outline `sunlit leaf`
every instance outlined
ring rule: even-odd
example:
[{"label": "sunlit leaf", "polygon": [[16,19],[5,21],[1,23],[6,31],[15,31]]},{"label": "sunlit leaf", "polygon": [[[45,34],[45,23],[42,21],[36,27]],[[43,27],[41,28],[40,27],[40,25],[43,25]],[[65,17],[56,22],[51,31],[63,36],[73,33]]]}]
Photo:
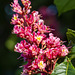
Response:
[{"label": "sunlit leaf", "polygon": [[70,61],[66,61],[66,63],[64,60],[64,62],[60,64],[57,66],[52,74],[53,75],[75,75],[75,70],[71,62]]}]

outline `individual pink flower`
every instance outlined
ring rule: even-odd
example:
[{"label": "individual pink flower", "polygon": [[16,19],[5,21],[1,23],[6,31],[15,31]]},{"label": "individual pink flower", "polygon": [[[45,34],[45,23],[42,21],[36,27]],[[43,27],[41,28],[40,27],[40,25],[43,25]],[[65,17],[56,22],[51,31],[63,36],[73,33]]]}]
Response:
[{"label": "individual pink flower", "polygon": [[36,45],[32,45],[32,47],[31,45],[29,49],[32,51],[32,55],[37,55],[39,52],[39,47],[38,49]]},{"label": "individual pink flower", "polygon": [[38,64],[39,69],[42,69],[40,70],[45,69],[46,65],[47,64],[43,62],[45,61],[42,61],[38,62]]},{"label": "individual pink flower", "polygon": [[35,36],[35,38],[38,44],[39,43],[40,43],[44,37],[39,35]]},{"label": "individual pink flower", "polygon": [[50,48],[55,47],[59,47],[60,45],[60,38],[54,37],[52,33],[51,34],[50,32],[49,37],[47,40],[47,47]]},{"label": "individual pink flower", "polygon": [[11,24],[23,26],[24,20],[23,18],[19,18],[19,15],[18,14],[14,14],[11,20]]},{"label": "individual pink flower", "polygon": [[34,23],[38,21],[40,18],[39,12],[37,11],[33,11],[32,14],[34,19]]},{"label": "individual pink flower", "polygon": [[55,59],[57,57],[59,48],[54,48],[48,49],[47,47],[46,55],[48,59]]},{"label": "individual pink flower", "polygon": [[33,43],[34,39],[34,35],[31,33],[26,33],[28,34],[24,37],[28,40],[26,41]]},{"label": "individual pink flower", "polygon": [[40,49],[39,53],[42,54],[44,54],[44,50],[42,49]]},{"label": "individual pink flower", "polygon": [[25,19],[27,23],[28,26],[31,25],[29,26],[33,25],[34,20],[32,14],[29,14],[29,18],[28,15],[25,15]]},{"label": "individual pink flower", "polygon": [[32,31],[32,30],[31,26],[27,27],[24,27],[25,36],[30,36],[30,35]]},{"label": "individual pink flower", "polygon": [[19,20],[18,15],[19,14],[14,14],[11,20],[12,22],[11,23],[15,25],[16,24],[17,24]]},{"label": "individual pink flower", "polygon": [[38,69],[38,63],[37,65],[38,62],[36,58],[32,63],[32,70],[34,70]]},{"label": "individual pink flower", "polygon": [[[49,32],[50,28],[48,26],[44,25],[44,22],[41,18],[40,20],[39,18],[38,23],[33,24],[38,26],[37,27],[38,31],[42,33],[42,34],[45,33],[49,33],[50,31]],[[34,27],[35,27],[35,26],[34,25]]]},{"label": "individual pink flower", "polygon": [[37,32],[37,35],[36,33],[34,37],[36,42],[38,45],[42,42],[41,41],[47,36],[44,34],[40,34],[40,32]]},{"label": "individual pink flower", "polygon": [[13,33],[16,34],[18,34],[19,37],[24,38],[25,38],[25,35],[23,27],[22,27],[19,25],[15,25],[13,29]]},{"label": "individual pink flower", "polygon": [[67,47],[64,45],[63,44],[60,48],[59,54],[60,56],[64,56],[68,55],[69,52]]},{"label": "individual pink flower", "polygon": [[29,44],[24,40],[22,41],[21,42],[16,44],[14,50],[15,51],[21,53],[27,53],[28,55],[28,49],[30,46],[30,44]]},{"label": "individual pink flower", "polygon": [[37,11],[33,11],[30,15],[29,13],[29,18],[28,15],[25,15],[25,19],[28,25],[31,25],[36,24],[34,23],[38,21],[40,16],[39,16]]},{"label": "individual pink flower", "polygon": [[15,46],[14,52],[15,51],[21,53],[23,52],[22,47],[20,43],[17,43]]},{"label": "individual pink flower", "polygon": [[14,3],[11,4],[11,7],[13,7],[13,11],[17,13],[22,14],[22,9],[18,2],[18,0],[14,0]]},{"label": "individual pink flower", "polygon": [[23,7],[23,13],[29,14],[30,12],[30,8],[26,9],[27,8]]},{"label": "individual pink flower", "polygon": [[50,28],[48,26],[44,25],[40,28],[37,29],[43,34],[44,33],[49,33],[50,31],[49,32]]},{"label": "individual pink flower", "polygon": [[26,9],[30,7],[31,3],[29,0],[21,0],[22,4],[24,5]]},{"label": "individual pink flower", "polygon": [[13,33],[18,34],[19,34],[21,28],[20,25],[15,25],[13,29]]}]

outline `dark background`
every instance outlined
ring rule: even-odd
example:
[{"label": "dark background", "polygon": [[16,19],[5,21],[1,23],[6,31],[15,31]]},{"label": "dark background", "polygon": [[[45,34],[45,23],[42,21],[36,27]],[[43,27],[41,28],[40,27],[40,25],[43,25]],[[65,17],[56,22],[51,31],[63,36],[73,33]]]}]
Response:
[{"label": "dark background", "polygon": [[[21,55],[19,54],[14,52],[14,46],[18,41],[19,43],[21,39],[16,37],[16,35],[12,34],[11,34],[13,27],[10,23],[12,16],[14,12],[12,10],[10,6],[10,3],[13,1],[11,0],[0,0],[0,75],[20,75],[20,71],[21,73],[22,69],[18,67],[21,66],[23,64],[24,64],[22,59],[20,60],[16,59]],[[67,28],[74,29],[75,31],[75,10],[73,10],[66,12],[59,16],[58,17],[58,12],[55,5],[54,6],[54,1],[52,0],[31,0],[32,4],[32,10],[38,10],[42,15],[43,13],[43,17],[41,17],[45,20],[45,24],[46,24],[53,28],[54,29],[56,30],[52,32],[57,36],[58,36],[63,40],[67,40],[66,38],[66,34]],[[21,5],[20,1],[19,2]],[[44,13],[45,11],[45,15]],[[52,11],[49,11],[50,10]]]}]

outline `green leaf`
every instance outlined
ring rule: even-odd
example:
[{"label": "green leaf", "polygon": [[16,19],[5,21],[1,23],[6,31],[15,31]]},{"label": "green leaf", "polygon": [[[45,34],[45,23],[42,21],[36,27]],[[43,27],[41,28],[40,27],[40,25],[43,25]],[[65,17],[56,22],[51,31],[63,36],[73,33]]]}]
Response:
[{"label": "green leaf", "polygon": [[74,45],[71,49],[71,51],[69,55],[71,60],[74,58],[75,58],[75,47]]},{"label": "green leaf", "polygon": [[75,31],[74,30],[68,29],[66,33],[68,41],[71,41],[73,43],[71,44],[75,44]]},{"label": "green leaf", "polygon": [[70,29],[68,29],[66,33],[68,41],[68,42],[71,41],[71,46],[73,46],[71,49],[71,50],[68,56],[69,56],[71,60],[74,58],[75,58],[75,31]]},{"label": "green leaf", "polygon": [[72,46],[71,53],[75,54],[75,45],[73,48]]},{"label": "green leaf", "polygon": [[65,12],[69,11],[73,9],[75,9],[75,0],[54,0],[55,6],[56,4],[58,11],[59,16],[60,15]]},{"label": "green leaf", "polygon": [[75,69],[70,61],[65,61],[67,62],[64,62],[58,65],[55,69],[51,75],[75,75]]}]

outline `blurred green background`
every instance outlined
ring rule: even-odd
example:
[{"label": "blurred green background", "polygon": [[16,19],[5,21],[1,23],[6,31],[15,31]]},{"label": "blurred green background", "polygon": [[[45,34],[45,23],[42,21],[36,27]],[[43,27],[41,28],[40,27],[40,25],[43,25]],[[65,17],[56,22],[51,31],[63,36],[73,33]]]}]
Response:
[{"label": "blurred green background", "polygon": [[[20,71],[21,73],[22,69],[18,67],[21,66],[23,64],[23,60],[22,59],[20,60],[16,59],[21,55],[18,53],[14,52],[14,47],[17,42],[21,42],[19,41],[22,40],[15,35],[11,33],[13,28],[13,27],[10,23],[12,16],[14,13],[11,8],[10,5],[10,3],[13,1],[11,0],[0,0],[0,75],[20,75]],[[29,0],[33,3],[31,4],[32,6],[32,10],[38,10],[43,17],[41,17],[45,20],[45,24],[46,24],[55,29],[56,30],[52,32],[57,36],[58,36],[63,40],[67,40],[66,38],[66,34],[67,28],[69,28],[75,30],[75,10],[73,9],[63,13],[63,12],[59,15],[61,16],[58,16],[59,14],[58,10],[55,4],[54,5],[54,0]],[[19,1],[19,2],[21,6],[20,0]],[[75,60],[73,60],[73,64],[74,62]],[[65,6],[64,9],[66,6],[65,4]],[[75,8],[75,5],[74,6]]]}]

